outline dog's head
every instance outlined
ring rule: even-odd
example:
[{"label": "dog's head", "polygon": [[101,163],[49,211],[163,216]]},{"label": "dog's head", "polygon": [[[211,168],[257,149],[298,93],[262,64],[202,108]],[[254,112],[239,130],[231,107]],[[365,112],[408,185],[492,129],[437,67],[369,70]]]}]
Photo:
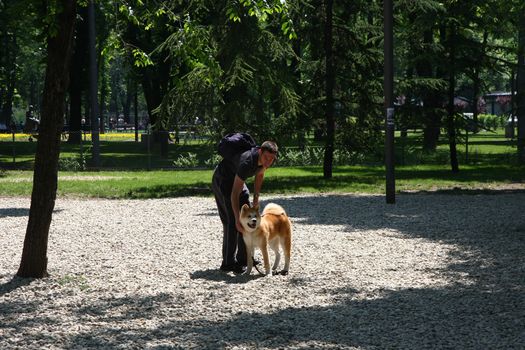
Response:
[{"label": "dog's head", "polygon": [[251,232],[255,231],[259,227],[261,219],[259,212],[259,206],[251,207],[245,203],[241,209],[240,216],[240,220],[241,224],[245,230],[245,232]]}]

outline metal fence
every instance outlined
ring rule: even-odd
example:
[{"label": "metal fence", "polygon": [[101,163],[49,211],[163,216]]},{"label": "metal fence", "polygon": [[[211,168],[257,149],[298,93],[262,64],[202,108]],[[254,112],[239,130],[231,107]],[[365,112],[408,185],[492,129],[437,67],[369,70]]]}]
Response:
[{"label": "metal fence", "polygon": [[[93,163],[93,144],[92,133],[88,131],[70,132],[63,132],[61,138],[61,150],[59,166],[62,170],[119,169],[157,169],[176,168],[176,160],[182,154],[198,154],[200,158],[205,157],[207,152],[209,141],[192,130],[184,130],[177,132],[164,131],[138,130],[121,128],[110,132],[98,133],[100,160],[98,165]],[[34,162],[38,137],[38,133],[9,132],[11,133],[0,133],[0,167],[8,169],[32,169]]]},{"label": "metal fence", "polygon": [[[99,164],[94,164],[93,159],[92,134],[87,131],[62,133],[61,151],[59,163],[60,170],[78,171],[91,170],[178,169],[212,169],[221,159],[217,153],[214,141],[200,133],[195,128],[187,127],[177,132],[142,130],[124,128],[98,134],[100,147]],[[482,163],[487,164],[516,162],[516,136],[507,129],[499,128],[497,132],[486,132],[482,134],[463,132],[458,139],[458,156],[462,164],[473,163]],[[0,134],[0,169],[33,169],[38,133],[5,132]],[[448,164],[450,156],[445,134],[438,152],[430,154],[424,152],[421,148],[422,131],[412,130],[409,137],[396,136],[396,147],[395,156],[397,165]],[[275,166],[322,166],[324,158],[324,147],[319,143],[315,146],[301,147],[281,145],[278,160]],[[376,149],[369,152],[354,151],[350,148],[335,147],[333,165],[353,165],[357,164],[376,165],[383,164],[383,149],[379,144]]]}]

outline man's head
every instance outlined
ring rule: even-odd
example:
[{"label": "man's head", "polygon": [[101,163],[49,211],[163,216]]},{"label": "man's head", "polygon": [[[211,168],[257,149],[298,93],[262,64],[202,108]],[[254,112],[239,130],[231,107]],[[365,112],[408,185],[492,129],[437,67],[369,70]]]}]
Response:
[{"label": "man's head", "polygon": [[260,147],[260,159],[261,165],[265,168],[269,168],[273,163],[277,157],[278,153],[278,147],[276,143],[272,141],[264,141]]}]

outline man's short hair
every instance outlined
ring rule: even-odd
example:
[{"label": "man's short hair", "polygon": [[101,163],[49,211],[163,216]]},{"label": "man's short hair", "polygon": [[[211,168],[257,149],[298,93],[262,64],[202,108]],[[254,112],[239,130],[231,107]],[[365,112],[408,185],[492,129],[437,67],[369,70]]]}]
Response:
[{"label": "man's short hair", "polygon": [[262,151],[266,151],[271,153],[275,155],[277,158],[278,152],[278,147],[276,143],[272,141],[264,141],[260,147]]}]

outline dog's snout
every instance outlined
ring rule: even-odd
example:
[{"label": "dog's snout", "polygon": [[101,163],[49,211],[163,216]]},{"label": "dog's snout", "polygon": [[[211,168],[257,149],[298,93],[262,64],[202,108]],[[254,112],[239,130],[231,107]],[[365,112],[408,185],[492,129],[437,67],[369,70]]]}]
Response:
[{"label": "dog's snout", "polygon": [[251,218],[251,222],[254,223],[256,223],[257,219],[258,218]]}]

